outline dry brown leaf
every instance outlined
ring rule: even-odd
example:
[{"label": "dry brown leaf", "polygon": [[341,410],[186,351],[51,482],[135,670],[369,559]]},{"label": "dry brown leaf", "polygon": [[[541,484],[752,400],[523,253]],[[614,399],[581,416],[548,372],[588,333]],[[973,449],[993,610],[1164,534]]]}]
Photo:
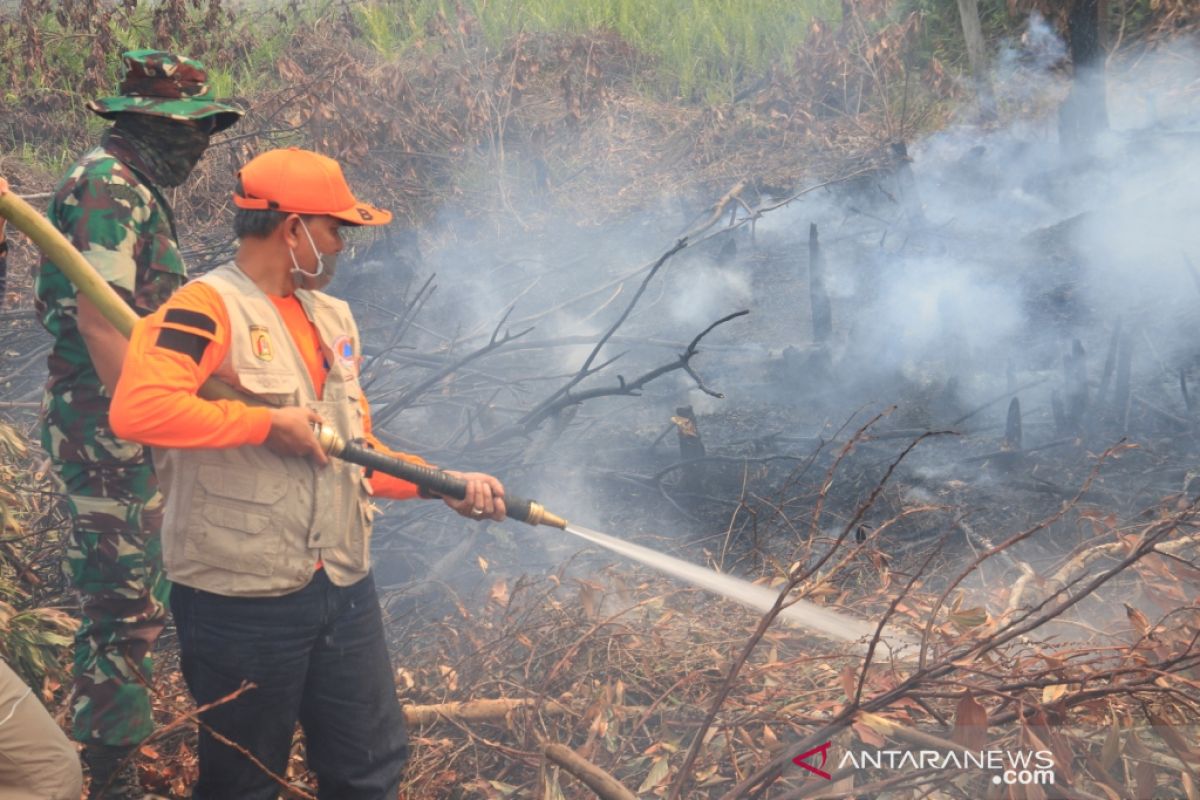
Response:
[{"label": "dry brown leaf", "polygon": [[1154,731],[1175,753],[1181,759],[1187,761],[1195,761],[1200,754],[1200,749],[1187,743],[1172,723],[1164,717],[1153,711],[1148,711],[1147,715],[1153,726]]},{"label": "dry brown leaf", "polygon": [[762,737],[765,745],[771,750],[773,751],[779,747],[779,739],[769,725],[764,724]]},{"label": "dry brown leaf", "polygon": [[845,696],[848,700],[854,697],[857,686],[858,677],[856,669],[850,665],[842,669],[839,673],[839,678]]},{"label": "dry brown leaf", "polygon": [[1055,684],[1044,687],[1042,693],[1042,704],[1048,704],[1054,702],[1066,694],[1069,687],[1065,684]]},{"label": "dry brown leaf", "polygon": [[1101,750],[1100,763],[1105,772],[1111,771],[1120,754],[1120,728],[1116,716],[1114,715],[1103,745]]},{"label": "dry brown leaf", "polygon": [[1200,794],[1190,774],[1186,771],[1181,773],[1181,785],[1188,800],[1200,800]]},{"label": "dry brown leaf", "polygon": [[988,615],[986,609],[979,607],[974,607],[954,611],[948,615],[950,621],[954,623],[960,630],[967,630],[979,627],[985,624],[988,620]]},{"label": "dry brown leaf", "polygon": [[491,588],[489,595],[490,599],[495,602],[503,608],[507,608],[509,601],[509,593],[506,580],[501,578],[496,581]]},{"label": "dry brown leaf", "polygon": [[579,581],[579,599],[582,607],[587,618],[593,620],[597,619],[598,615],[599,601],[599,593],[596,586],[587,582]]},{"label": "dry brown leaf", "polygon": [[988,722],[986,709],[968,693],[963,696],[957,706],[952,737],[953,741],[971,750],[982,750],[986,748],[987,742],[987,728]]},{"label": "dry brown leaf", "polygon": [[1096,787],[1103,791],[1106,796],[1112,800],[1125,800],[1121,795],[1104,783],[1097,783]]},{"label": "dry brown leaf", "polygon": [[664,782],[668,775],[669,771],[669,765],[667,757],[663,757],[655,759],[648,774],[639,787],[636,793],[641,794],[648,792]]},{"label": "dry brown leaf", "polygon": [[1156,798],[1157,776],[1157,771],[1154,764],[1148,760],[1139,760],[1135,766],[1133,783],[1137,792],[1136,796],[1140,798]]},{"label": "dry brown leaf", "polygon": [[860,718],[853,723],[853,729],[863,743],[877,748],[882,747],[886,744],[886,739],[883,732],[873,727],[869,720]]},{"label": "dry brown leaf", "polygon": [[1124,604],[1127,616],[1134,630],[1140,638],[1145,638],[1150,631],[1151,625],[1147,617],[1140,611],[1134,608],[1128,604]]}]

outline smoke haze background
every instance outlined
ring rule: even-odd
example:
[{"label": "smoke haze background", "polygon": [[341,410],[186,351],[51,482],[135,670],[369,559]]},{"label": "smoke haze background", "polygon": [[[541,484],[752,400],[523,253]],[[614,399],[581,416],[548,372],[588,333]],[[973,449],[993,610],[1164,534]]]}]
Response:
[{"label": "smoke haze background", "polygon": [[[898,404],[896,424],[941,428],[1017,383],[1042,382],[1023,395],[1027,447],[1051,440],[1049,391],[1061,388],[1062,357],[1077,338],[1086,349],[1093,384],[1117,319],[1140,328],[1134,365],[1138,390],[1163,407],[1185,413],[1177,386],[1178,371],[1195,372],[1199,292],[1184,259],[1200,263],[1200,48],[1189,40],[1109,65],[1108,93],[1111,127],[1093,154],[1062,152],[1054,111],[1068,88],[1063,42],[1035,15],[1022,38],[1001,49],[992,74],[1001,109],[1025,109],[1001,129],[962,122],[909,145],[916,196],[893,176],[876,175],[815,191],[739,230],[685,250],[668,262],[599,359],[621,358],[578,388],[615,384],[673,359],[685,343],[718,317],[747,307],[751,313],[710,333],[692,366],[724,399],[706,396],[680,371],[652,383],[641,397],[594,399],[561,421],[552,449],[540,448],[556,422],[510,444],[525,451],[509,482],[567,516],[600,527],[617,519],[603,501],[630,496],[631,486],[605,484],[602,472],[671,460],[674,435],[657,454],[648,448],[679,404],[693,404],[699,414],[721,414],[722,425],[701,425],[710,446],[760,434],[823,435],[859,410]],[[566,381],[625,307],[642,277],[637,267],[654,262],[703,211],[675,198],[647,202],[654,211],[598,230],[561,219],[529,231],[508,220],[468,220],[450,208],[419,236],[422,258],[416,277],[436,273],[437,291],[421,313],[409,347],[462,354],[484,344],[508,308],[512,330],[536,327],[523,340],[540,346],[491,354],[463,370],[502,378],[477,394],[484,409],[444,408],[435,392],[384,428],[395,440],[444,463],[448,452],[487,462],[468,442],[512,420]],[[819,226],[835,323],[827,372],[814,368],[807,276],[809,223]],[[932,443],[912,469],[948,478],[948,461]],[[1006,402],[974,417],[967,428],[1002,430]],[[542,198],[515,198],[516,206],[545,204]]]}]

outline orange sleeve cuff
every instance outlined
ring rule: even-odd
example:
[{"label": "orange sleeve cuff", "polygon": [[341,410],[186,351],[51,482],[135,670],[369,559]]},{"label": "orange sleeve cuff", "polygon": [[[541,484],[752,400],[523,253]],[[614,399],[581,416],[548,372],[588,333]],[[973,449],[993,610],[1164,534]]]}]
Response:
[{"label": "orange sleeve cuff", "polygon": [[271,426],[271,412],[269,408],[259,407],[247,407],[246,420],[248,427],[247,444],[254,445],[262,445],[268,437]]},{"label": "orange sleeve cuff", "polygon": [[[395,500],[404,500],[418,497],[418,488],[415,484],[387,474],[376,472],[370,478],[373,494],[378,497]],[[426,464],[424,460],[416,456],[389,449],[369,434],[366,439],[374,448],[390,456],[417,464]]]},{"label": "orange sleeve cuff", "polygon": [[[370,479],[372,492],[375,496],[395,500],[404,500],[418,497],[418,489],[415,484],[380,472],[375,472]],[[360,396],[360,406],[363,412],[364,432],[364,439],[371,447],[390,456],[417,464],[427,464],[424,460],[418,456],[393,450],[381,442],[373,433],[369,402],[364,396]]]}]

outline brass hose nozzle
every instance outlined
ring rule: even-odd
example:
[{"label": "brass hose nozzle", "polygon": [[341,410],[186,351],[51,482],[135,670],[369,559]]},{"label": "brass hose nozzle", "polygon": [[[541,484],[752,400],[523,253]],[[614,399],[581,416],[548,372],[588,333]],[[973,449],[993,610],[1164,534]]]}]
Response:
[{"label": "brass hose nozzle", "polygon": [[[314,424],[314,432],[320,446],[327,454],[410,482],[435,495],[462,499],[466,493],[466,482],[433,467],[417,464],[393,457],[374,449],[348,442],[330,426],[322,424]],[[564,529],[568,524],[566,520],[550,512],[540,503],[506,493],[503,499],[507,512],[507,516],[532,525],[542,525]]]}]

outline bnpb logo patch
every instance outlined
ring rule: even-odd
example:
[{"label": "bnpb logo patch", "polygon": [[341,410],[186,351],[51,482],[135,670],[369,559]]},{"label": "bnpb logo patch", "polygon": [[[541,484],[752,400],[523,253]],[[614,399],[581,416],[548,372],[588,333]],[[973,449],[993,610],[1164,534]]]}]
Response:
[{"label": "bnpb logo patch", "polygon": [[270,362],[273,358],[273,347],[266,327],[261,325],[250,325],[250,334],[252,349],[255,356],[260,360]]},{"label": "bnpb logo patch", "polygon": [[352,339],[347,335],[344,334],[337,337],[334,341],[331,348],[338,363],[344,368],[352,374],[357,374],[357,363]]}]

